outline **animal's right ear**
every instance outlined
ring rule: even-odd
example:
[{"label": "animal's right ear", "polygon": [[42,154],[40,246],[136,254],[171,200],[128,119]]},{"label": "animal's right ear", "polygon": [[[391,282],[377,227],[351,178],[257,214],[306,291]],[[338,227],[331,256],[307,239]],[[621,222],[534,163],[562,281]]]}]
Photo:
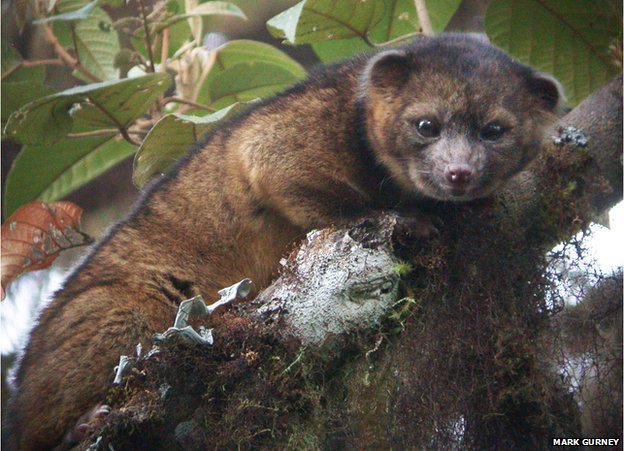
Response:
[{"label": "animal's right ear", "polygon": [[560,82],[554,77],[548,74],[540,72],[535,72],[529,81],[529,88],[540,100],[543,107],[561,117],[569,111],[566,107],[566,100],[563,88]]},{"label": "animal's right ear", "polygon": [[387,94],[403,86],[409,77],[410,71],[408,60],[406,55],[403,51],[397,50],[388,50],[380,53],[371,58],[367,64],[360,78],[360,92],[363,97],[372,93]]}]

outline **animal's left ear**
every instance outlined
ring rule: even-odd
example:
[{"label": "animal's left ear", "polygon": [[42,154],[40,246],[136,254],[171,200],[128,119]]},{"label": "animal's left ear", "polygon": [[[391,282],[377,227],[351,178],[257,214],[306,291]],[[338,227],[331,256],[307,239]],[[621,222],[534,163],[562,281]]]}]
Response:
[{"label": "animal's left ear", "polygon": [[539,72],[535,72],[529,82],[529,88],[540,100],[544,108],[560,117],[566,113],[566,101],[562,85],[555,78],[548,74]]}]

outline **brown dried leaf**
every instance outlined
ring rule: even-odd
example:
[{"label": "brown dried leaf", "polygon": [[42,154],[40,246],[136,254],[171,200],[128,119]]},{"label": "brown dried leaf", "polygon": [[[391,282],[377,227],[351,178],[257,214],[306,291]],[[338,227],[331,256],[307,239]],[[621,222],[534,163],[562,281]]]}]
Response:
[{"label": "brown dried leaf", "polygon": [[82,209],[71,202],[60,201],[48,204],[40,202],[32,202],[24,205],[15,211],[1,227],[2,240],[1,245],[1,296],[4,300],[6,286],[22,273],[49,267],[62,250],[90,243],[93,239],[79,231]]}]

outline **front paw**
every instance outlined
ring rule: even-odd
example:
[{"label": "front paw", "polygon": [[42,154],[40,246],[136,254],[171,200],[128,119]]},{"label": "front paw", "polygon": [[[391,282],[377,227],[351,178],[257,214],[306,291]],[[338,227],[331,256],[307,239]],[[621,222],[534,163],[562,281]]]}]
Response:
[{"label": "front paw", "polygon": [[439,217],[418,211],[413,210],[408,212],[398,212],[392,213],[395,219],[395,223],[393,235],[393,239],[398,243],[402,245],[407,245],[411,241],[415,239],[427,239],[440,235],[440,228],[444,225]]}]

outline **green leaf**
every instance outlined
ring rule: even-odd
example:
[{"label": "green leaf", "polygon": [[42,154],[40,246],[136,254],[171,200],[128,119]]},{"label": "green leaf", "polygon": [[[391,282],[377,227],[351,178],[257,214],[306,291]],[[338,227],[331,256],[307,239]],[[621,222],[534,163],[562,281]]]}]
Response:
[{"label": "green leaf", "polygon": [[38,25],[47,23],[55,21],[77,21],[85,19],[90,16],[97,4],[99,0],[95,0],[78,9],[69,12],[47,17],[37,20],[33,21],[33,24]]},{"label": "green leaf", "polygon": [[[336,2],[336,9],[330,14],[314,14],[306,9],[316,7],[309,1],[300,3],[267,22],[269,29],[274,35],[283,36],[291,43],[302,43],[309,39],[315,52],[323,62],[327,62],[347,57],[370,49],[375,44],[380,44],[418,31],[420,26],[417,17],[413,0],[369,0],[371,9],[375,3],[375,10],[384,12],[378,20],[372,21],[365,27],[360,26],[357,33],[351,34],[351,37],[339,36],[334,33],[321,33],[321,31],[334,26],[334,21],[339,20],[343,22],[357,19],[350,16],[350,12],[339,8],[345,8],[350,5],[354,9],[360,7],[361,2],[357,0],[352,0],[341,2]],[[461,0],[438,0],[426,2],[434,31],[441,32],[446,26],[459,6]],[[303,40],[298,36],[311,28],[317,30],[317,34],[307,35]],[[327,7],[333,2],[325,2]]]},{"label": "green leaf", "polygon": [[[65,91],[39,99],[24,106],[10,116],[4,132],[8,137],[24,144],[42,145],[58,142],[68,133],[106,128],[125,127],[144,114],[150,105],[169,87],[171,80],[168,74],[158,73],[130,79],[108,81],[100,83],[75,87]],[[76,128],[74,124],[74,119],[79,119]]]},{"label": "green leaf", "polygon": [[15,68],[22,61],[22,57],[16,49],[3,40],[1,43],[1,70],[3,78],[7,72]]},{"label": "green leaf", "polygon": [[2,81],[0,89],[2,96],[0,96],[1,105],[0,109],[1,113],[1,121],[3,130],[12,113],[28,103],[42,97],[50,95],[54,93],[52,89],[47,87],[38,81],[24,80],[26,81],[10,81],[8,82]]},{"label": "green leaf", "polygon": [[45,77],[45,67],[41,66],[33,67],[19,67],[22,60],[22,57],[14,47],[3,40],[1,44],[1,69],[3,82],[34,81],[43,84]]},{"label": "green leaf", "polygon": [[[62,14],[52,17],[70,17],[82,11],[91,10],[89,15],[79,20],[56,20],[54,24],[54,33],[62,47],[74,49],[80,62],[92,75],[101,80],[119,79],[119,71],[114,64],[114,59],[120,48],[119,37],[116,30],[112,27],[112,22],[109,15],[102,9],[94,6],[96,2],[88,3],[84,0],[58,0],[55,9]],[[74,71],[73,76],[88,83],[94,82],[79,71]]]},{"label": "green leaf", "polygon": [[434,32],[439,33],[445,30],[451,19],[461,4],[461,0],[425,0]]},{"label": "green leaf", "polygon": [[330,0],[304,0],[274,17],[267,22],[268,31],[275,37],[280,38],[291,44],[313,43],[329,39],[345,39],[357,37],[367,40],[369,32],[383,17],[384,9],[384,0],[344,0],[340,1]]},{"label": "green leaf", "polygon": [[159,26],[156,30],[158,32],[164,28],[178,22],[192,17],[203,16],[222,15],[239,17],[246,20],[247,18],[243,11],[235,5],[228,2],[212,1],[207,3],[203,3],[194,8],[190,11],[184,14],[176,15],[168,19]]},{"label": "green leaf", "polygon": [[354,38],[337,40],[332,41],[332,40],[323,41],[312,44],[312,48],[320,60],[325,63],[339,60],[353,56],[357,54],[371,51],[372,47],[359,37]]},{"label": "green leaf", "polygon": [[4,212],[7,217],[21,205],[34,200],[49,202],[60,199],[134,153],[135,147],[111,135],[67,140],[62,141],[50,146],[25,146],[17,156],[8,175],[4,195]]},{"label": "green leaf", "polygon": [[[73,31],[75,27],[75,23],[68,21],[57,21],[52,25],[54,34],[57,39],[62,46],[67,49],[74,49],[74,36]],[[56,0],[54,7],[54,13],[61,14],[71,13],[84,7],[89,4],[87,0]]]},{"label": "green leaf", "polygon": [[102,6],[109,6],[113,8],[120,8],[127,2],[124,0],[100,0],[99,4]]},{"label": "green leaf", "polygon": [[88,0],[57,0],[55,6],[55,10],[61,13],[67,13],[78,10],[78,9],[82,8],[88,4]]},{"label": "green leaf", "polygon": [[306,73],[302,66],[284,53],[267,44],[248,40],[239,40],[229,42],[218,49],[215,62],[201,87],[197,98],[198,102],[212,107],[216,109],[223,108],[237,101],[246,101],[279,92],[304,77]]},{"label": "green leaf", "polygon": [[273,94],[282,90],[296,81],[290,72],[282,70],[273,65],[262,62],[257,62],[252,64],[237,64],[222,72],[217,75],[211,75],[207,90],[201,91],[207,94],[210,99],[209,104],[214,108],[221,108],[238,101],[245,101]]},{"label": "green leaf", "polygon": [[590,0],[495,0],[489,5],[485,19],[486,31],[492,42],[523,62],[555,76],[563,85],[570,104],[575,105],[592,92],[620,72],[608,52],[608,48],[612,41],[621,35],[622,17],[622,2],[613,0],[606,0],[598,2]]},{"label": "green leaf", "polygon": [[268,20],[266,24],[269,31],[274,37],[283,38],[288,42],[293,44],[296,42],[297,32],[297,27],[302,14],[304,6],[307,2],[303,0],[290,8]]},{"label": "green leaf", "polygon": [[111,20],[107,13],[99,8],[95,8],[89,18],[76,23],[74,30],[76,49],[81,64],[91,73],[102,80],[109,80],[118,78],[119,74],[118,69],[114,65],[114,60],[115,56],[120,50],[119,38],[117,32],[112,26]]},{"label": "green leaf", "polygon": [[407,34],[416,32],[419,28],[419,24],[413,0],[384,0],[384,15],[382,19],[370,32],[371,40],[377,43],[382,43]]},{"label": "green leaf", "polygon": [[149,132],[135,156],[134,162],[133,179],[136,186],[141,187],[154,176],[163,172],[180,158],[187,153],[190,147],[201,139],[206,133],[214,128],[222,121],[238,113],[247,107],[250,103],[236,103],[209,115],[201,117],[176,114],[171,114],[162,118]]}]

